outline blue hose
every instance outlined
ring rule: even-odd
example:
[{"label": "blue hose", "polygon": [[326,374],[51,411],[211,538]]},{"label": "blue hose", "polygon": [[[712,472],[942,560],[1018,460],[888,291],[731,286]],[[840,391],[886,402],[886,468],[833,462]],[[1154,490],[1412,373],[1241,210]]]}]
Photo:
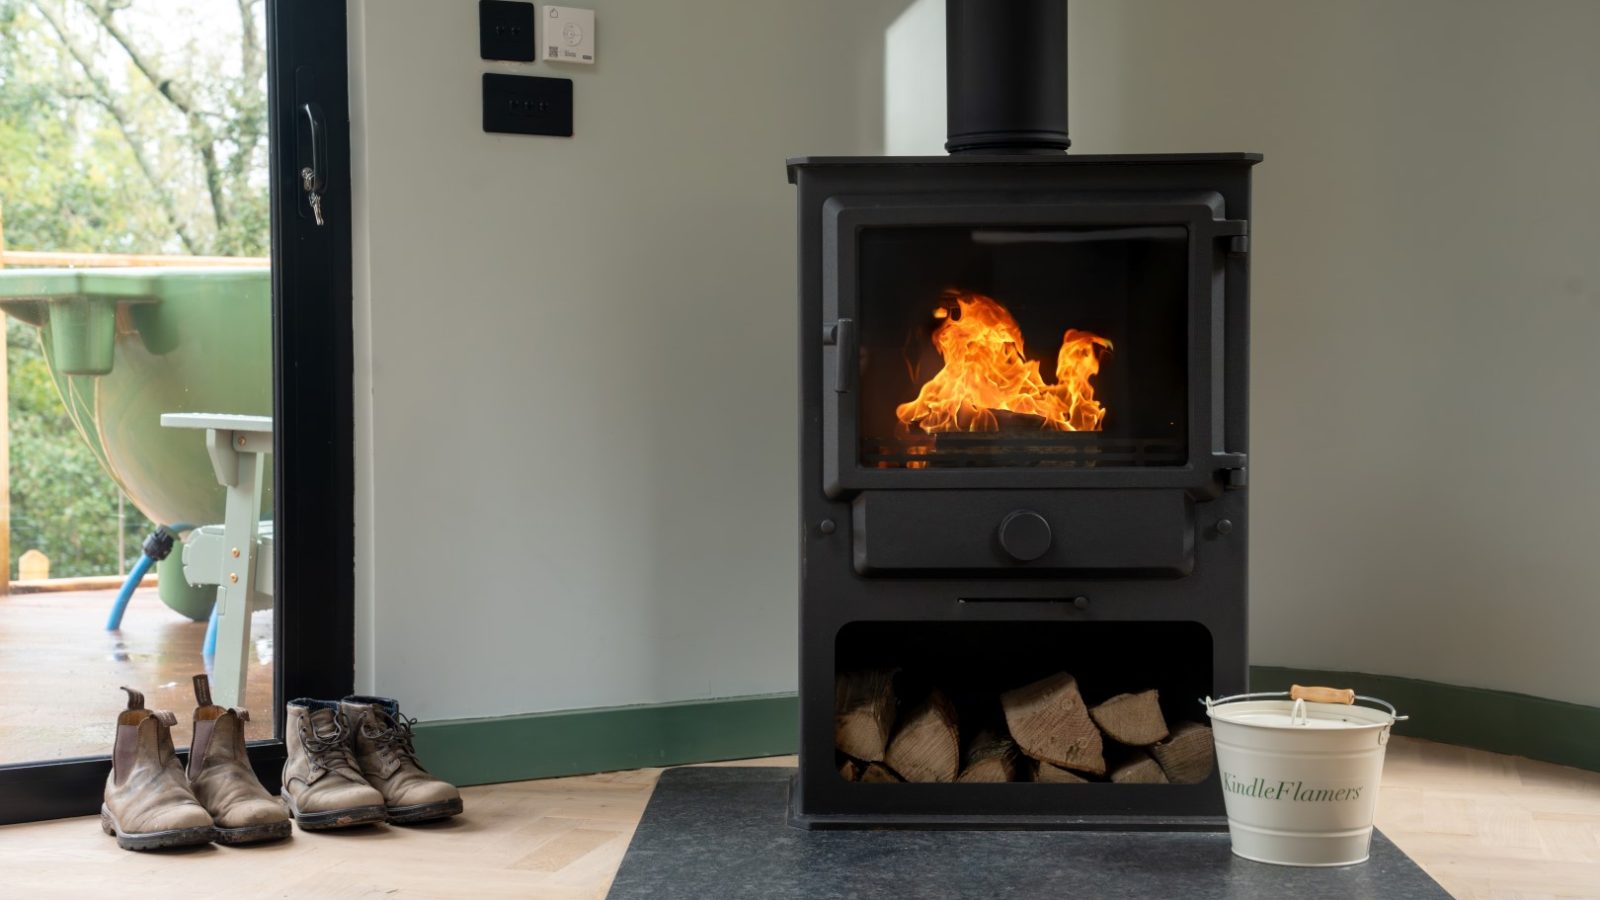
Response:
[{"label": "blue hose", "polygon": [[213,606],[202,648],[203,659],[208,663],[214,658],[222,604],[219,599]]},{"label": "blue hose", "polygon": [[132,594],[152,566],[169,555],[174,545],[178,531],[182,526],[158,526],[146,539],[142,546],[142,555],[129,574],[115,600],[105,630],[113,631],[119,628]]},{"label": "blue hose", "polygon": [[141,555],[119,592],[116,598],[106,625],[106,630],[116,630],[120,628],[121,621],[133,592],[156,561],[148,555]]}]

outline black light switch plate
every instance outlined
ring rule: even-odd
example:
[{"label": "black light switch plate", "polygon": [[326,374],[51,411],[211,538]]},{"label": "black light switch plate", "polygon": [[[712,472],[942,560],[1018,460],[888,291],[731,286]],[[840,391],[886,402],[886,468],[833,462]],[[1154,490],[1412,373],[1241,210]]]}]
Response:
[{"label": "black light switch plate", "polygon": [[535,4],[511,0],[479,0],[480,56],[484,59],[496,60],[533,61],[535,57]]},{"label": "black light switch plate", "polygon": [[572,83],[570,79],[485,73],[483,77],[483,128],[485,132],[539,135],[568,136],[573,135],[573,102]]}]

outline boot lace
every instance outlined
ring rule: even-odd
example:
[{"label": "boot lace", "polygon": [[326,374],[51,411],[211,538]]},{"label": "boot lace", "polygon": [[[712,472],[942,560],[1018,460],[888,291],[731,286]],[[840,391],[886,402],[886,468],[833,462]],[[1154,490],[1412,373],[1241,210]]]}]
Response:
[{"label": "boot lace", "polygon": [[374,708],[370,717],[360,725],[361,735],[375,744],[381,756],[387,761],[400,760],[420,767],[413,745],[415,718],[406,716],[397,710],[392,715],[385,710]]},{"label": "boot lace", "polygon": [[302,744],[306,749],[313,772],[346,770],[360,778],[360,774],[348,746],[349,727],[343,712],[335,711],[332,718],[334,728],[331,734],[321,734],[310,724],[309,719],[302,720],[299,727],[299,734]]}]

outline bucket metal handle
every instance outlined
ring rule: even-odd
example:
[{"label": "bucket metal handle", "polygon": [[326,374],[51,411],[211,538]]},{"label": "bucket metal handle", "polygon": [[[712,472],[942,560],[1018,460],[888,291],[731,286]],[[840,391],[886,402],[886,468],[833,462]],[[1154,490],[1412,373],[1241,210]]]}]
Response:
[{"label": "bucket metal handle", "polygon": [[[1209,714],[1214,706],[1236,701],[1259,699],[1282,699],[1291,697],[1291,691],[1278,691],[1276,692],[1256,692],[1233,695],[1221,698],[1204,697],[1201,701]],[[1376,705],[1389,712],[1395,721],[1407,721],[1409,717],[1398,713],[1395,707],[1385,700],[1364,695],[1354,694],[1353,700]],[[1303,702],[1304,698],[1294,698]]]}]

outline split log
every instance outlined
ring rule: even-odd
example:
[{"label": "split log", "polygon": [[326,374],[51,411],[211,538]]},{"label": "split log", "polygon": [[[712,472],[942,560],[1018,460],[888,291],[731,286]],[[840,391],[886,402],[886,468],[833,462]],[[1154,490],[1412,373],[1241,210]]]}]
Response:
[{"label": "split log", "polygon": [[1102,776],[1106,771],[1101,733],[1092,721],[1073,676],[1061,673],[1004,693],[1000,702],[1011,734],[1020,749],[1032,758],[1075,770]]},{"label": "split log", "polygon": [[1193,722],[1182,722],[1175,727],[1168,739],[1149,748],[1149,752],[1160,765],[1170,782],[1177,784],[1190,784],[1202,782],[1210,775],[1214,764],[1214,745],[1211,727]]},{"label": "split log", "polygon": [[1120,743],[1131,746],[1145,747],[1166,739],[1169,733],[1160,708],[1158,692],[1152,689],[1138,693],[1119,694],[1090,709],[1090,717],[1106,736]]},{"label": "split log", "polygon": [[884,755],[884,762],[908,782],[953,782],[959,773],[960,753],[956,710],[940,691],[934,689],[924,701],[902,720]]},{"label": "split log", "polygon": [[866,764],[859,779],[863,783],[899,783],[902,779],[885,765],[876,762]]},{"label": "split log", "polygon": [[1071,771],[1047,762],[1038,762],[1034,775],[1034,780],[1039,783],[1070,783],[1075,784],[1088,783],[1088,779],[1082,777]]},{"label": "split log", "polygon": [[864,765],[852,759],[846,758],[839,765],[839,772],[840,776],[843,780],[852,782],[861,780],[862,772]]},{"label": "split log", "polygon": [[1110,777],[1112,782],[1123,784],[1167,784],[1168,779],[1157,761],[1145,752],[1140,751],[1112,771]]},{"label": "split log", "polygon": [[856,759],[869,762],[883,760],[895,719],[895,699],[893,689],[894,669],[876,669],[840,674],[836,677],[835,732],[836,748]]},{"label": "split log", "polygon": [[989,783],[1023,781],[1027,771],[1023,764],[1023,759],[1014,742],[1003,735],[986,729],[971,742],[963,768],[956,780],[960,783]]}]

